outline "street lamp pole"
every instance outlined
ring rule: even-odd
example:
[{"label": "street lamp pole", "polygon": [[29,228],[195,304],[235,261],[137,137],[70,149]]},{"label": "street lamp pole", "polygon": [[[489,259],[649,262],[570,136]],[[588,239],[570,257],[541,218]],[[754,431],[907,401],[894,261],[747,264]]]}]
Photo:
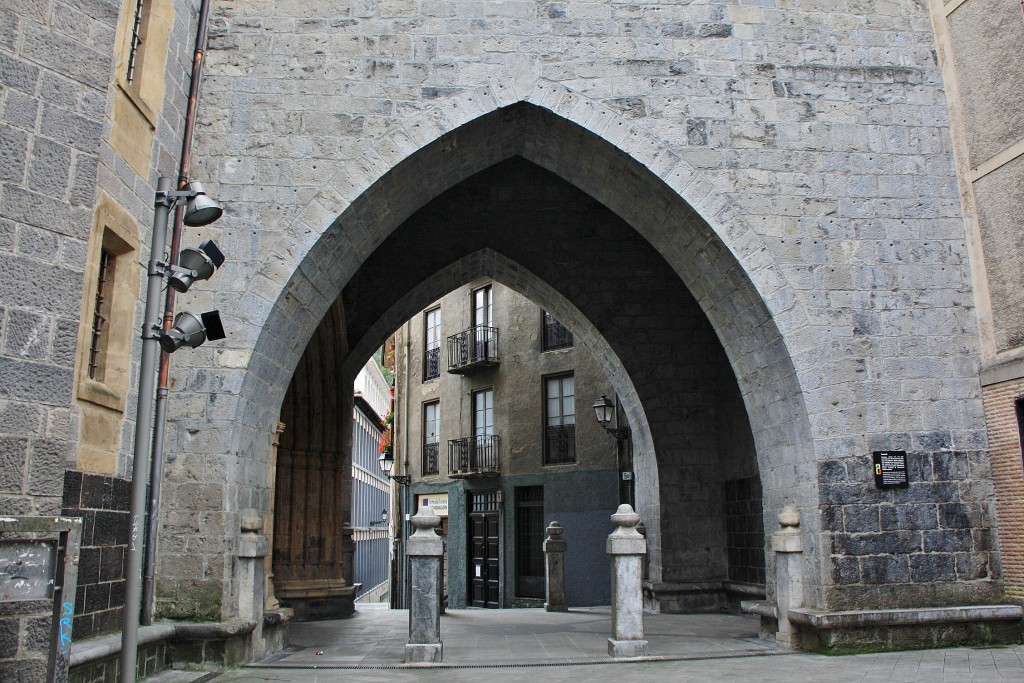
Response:
[{"label": "street lamp pole", "polygon": [[143,547],[144,537],[143,518],[146,512],[156,399],[155,393],[157,364],[162,347],[169,353],[184,345],[195,348],[208,339],[221,339],[224,334],[217,311],[203,313],[201,319],[189,313],[181,313],[170,330],[164,331],[161,324],[160,297],[165,277],[171,275],[174,289],[184,292],[194,281],[209,278],[223,261],[223,256],[212,242],[204,242],[202,257],[193,258],[190,267],[171,266],[164,261],[170,210],[187,201],[184,223],[191,226],[203,226],[216,220],[224,213],[220,205],[206,196],[200,183],[187,183],[182,190],[174,191],[171,179],[162,177],[158,179],[154,203],[154,218],[148,266],[145,310],[141,336],[142,343],[135,431],[130,504],[130,531],[122,628],[122,643],[119,658],[119,679],[122,683],[136,681],[138,636],[141,606]]},{"label": "street lamp pole", "polygon": [[142,330],[142,351],[139,375],[138,407],[136,417],[131,494],[130,531],[120,658],[120,680],[124,682],[136,680],[139,617],[142,583],[142,517],[145,511],[155,404],[155,370],[160,351],[159,337],[160,323],[159,301],[166,269],[160,264],[166,247],[166,237],[169,211],[176,201],[170,195],[172,188],[171,179],[160,177],[157,187],[148,273],[145,315]]}]

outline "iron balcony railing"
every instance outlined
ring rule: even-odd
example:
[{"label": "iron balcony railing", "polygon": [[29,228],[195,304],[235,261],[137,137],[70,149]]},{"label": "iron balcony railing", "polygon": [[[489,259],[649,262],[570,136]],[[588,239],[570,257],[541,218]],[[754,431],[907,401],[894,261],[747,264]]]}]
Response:
[{"label": "iron balcony railing", "polygon": [[497,435],[459,438],[448,442],[449,470],[449,476],[463,476],[497,474],[499,470],[498,445],[499,439]]},{"label": "iron balcony railing", "polygon": [[475,367],[496,365],[499,361],[498,348],[498,328],[479,325],[448,337],[448,372],[457,374],[465,372]]},{"label": "iron balcony railing", "polygon": [[574,340],[572,332],[551,316],[545,314],[544,323],[544,329],[543,350],[547,351],[565,348],[569,348],[574,346]]},{"label": "iron balcony railing", "polygon": [[439,473],[439,442],[424,443],[422,454],[422,475],[435,475]]},{"label": "iron balcony railing", "polygon": [[424,380],[428,380],[436,378],[440,376],[440,346],[425,350],[424,367]]},{"label": "iron balcony railing", "polygon": [[545,439],[544,464],[548,465],[555,464],[571,463],[575,462],[575,424],[566,424],[564,425],[550,425],[545,427]]}]

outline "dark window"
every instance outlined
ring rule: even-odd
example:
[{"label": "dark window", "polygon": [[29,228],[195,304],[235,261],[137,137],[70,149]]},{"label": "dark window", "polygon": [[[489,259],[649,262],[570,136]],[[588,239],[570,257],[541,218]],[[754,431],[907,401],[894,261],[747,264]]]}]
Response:
[{"label": "dark window", "polygon": [[439,307],[425,312],[425,351],[423,380],[429,380],[440,376],[441,325],[441,311]]},{"label": "dark window", "polygon": [[543,314],[543,351],[574,347],[574,341],[572,333],[549,313],[545,311]]},{"label": "dark window", "polygon": [[100,259],[91,333],[89,357],[88,362],[88,378],[99,381],[103,381],[106,364],[106,354],[111,304],[111,289],[113,281],[116,259],[114,255],[105,249],[101,249]]},{"label": "dark window", "polygon": [[1021,447],[1022,455],[1022,463],[1024,463],[1024,397],[1019,397],[1015,399],[1015,408],[1018,426],[1018,436]]},{"label": "dark window", "polygon": [[473,327],[479,326],[493,327],[493,294],[492,287],[489,285],[472,291],[473,301]]},{"label": "dark window", "polygon": [[522,597],[543,598],[545,586],[545,568],[543,548],[544,532],[544,499],[542,486],[532,486],[515,488],[516,506],[516,595]]},{"label": "dark window", "polygon": [[544,464],[555,464],[575,462],[575,399],[574,376],[569,374],[545,379],[545,419]]},{"label": "dark window", "polygon": [[136,0],[136,3],[126,77],[127,83],[133,83],[135,79],[135,73],[141,62],[142,50],[149,21],[149,5],[143,0]]}]

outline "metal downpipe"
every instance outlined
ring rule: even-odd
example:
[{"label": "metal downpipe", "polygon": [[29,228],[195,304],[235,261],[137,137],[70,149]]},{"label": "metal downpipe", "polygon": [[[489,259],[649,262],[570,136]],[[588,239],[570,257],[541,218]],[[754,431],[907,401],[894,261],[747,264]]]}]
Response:
[{"label": "metal downpipe", "polygon": [[[145,535],[145,557],[143,583],[141,624],[152,625],[155,607],[155,588],[154,583],[159,509],[162,480],[163,451],[166,429],[167,401],[169,390],[169,368],[170,354],[162,352],[160,358],[155,414],[155,426],[151,457],[149,499],[147,511],[147,531]],[[202,0],[199,13],[189,92],[183,132],[177,189],[182,190],[187,183],[190,171],[191,153],[200,88],[205,44],[207,40],[211,0]],[[178,205],[171,234],[170,263],[177,264],[183,228],[184,207]],[[172,327],[174,318],[175,290],[167,286],[162,327],[165,332]]]}]

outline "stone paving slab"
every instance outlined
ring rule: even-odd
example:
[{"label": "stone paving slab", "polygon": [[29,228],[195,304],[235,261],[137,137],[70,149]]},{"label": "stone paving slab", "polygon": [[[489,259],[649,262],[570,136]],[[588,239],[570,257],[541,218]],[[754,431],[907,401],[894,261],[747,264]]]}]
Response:
[{"label": "stone paving slab", "polygon": [[[444,645],[444,665],[463,665],[608,662],[607,638],[611,635],[610,612],[606,607],[550,613],[535,609],[483,610],[448,610],[442,617],[442,638]],[[402,666],[408,630],[408,612],[404,610],[363,609],[347,620],[294,623],[289,628],[290,650],[264,663],[268,666],[329,666],[333,665]],[[711,614],[688,618],[678,615],[646,614],[645,628],[651,658],[775,654],[784,653],[776,645],[757,639],[758,619],[747,615]]]},{"label": "stone paving slab", "polygon": [[608,609],[578,609],[558,615],[535,610],[451,610],[441,619],[445,661],[440,665],[403,665],[408,615],[405,610],[361,609],[352,619],[292,624],[289,631],[292,645],[289,651],[252,666],[218,675],[214,682],[317,683],[386,681],[393,683],[419,681],[443,683],[542,680],[546,683],[587,683],[593,681],[777,681],[781,683],[819,683],[823,681],[956,682],[1024,681],[1024,645],[984,648],[953,648],[844,656],[794,653],[757,639],[758,620],[749,616],[722,614],[680,615],[645,614],[645,626],[652,656],[642,660],[616,661],[608,657],[606,641],[611,629]]}]

